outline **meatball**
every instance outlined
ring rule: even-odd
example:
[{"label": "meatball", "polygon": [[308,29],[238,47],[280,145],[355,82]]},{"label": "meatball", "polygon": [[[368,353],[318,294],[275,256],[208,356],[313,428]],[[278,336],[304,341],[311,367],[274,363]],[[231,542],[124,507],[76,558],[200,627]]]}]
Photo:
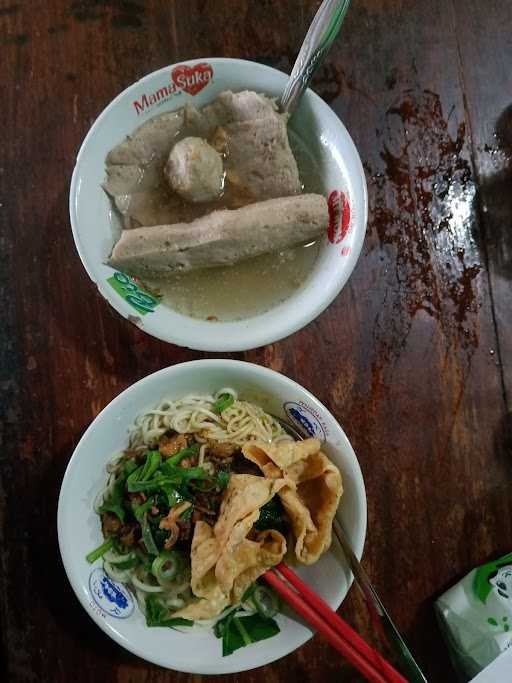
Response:
[{"label": "meatball", "polygon": [[204,139],[196,137],[187,137],[177,143],[172,149],[165,167],[164,173],[172,189],[187,201],[194,203],[208,202],[219,198],[223,192],[224,176],[222,156],[210,145]]}]

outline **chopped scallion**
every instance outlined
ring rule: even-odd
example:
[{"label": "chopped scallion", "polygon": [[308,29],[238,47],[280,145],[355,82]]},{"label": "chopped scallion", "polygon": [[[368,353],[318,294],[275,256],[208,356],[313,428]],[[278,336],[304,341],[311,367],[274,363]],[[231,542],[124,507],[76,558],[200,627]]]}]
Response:
[{"label": "chopped scallion", "polygon": [[86,556],[86,560],[91,564],[101,557],[109,550],[113,547],[113,538],[111,537],[98,547],[87,555]]},{"label": "chopped scallion", "polygon": [[249,600],[253,603],[257,611],[262,617],[271,618],[275,616],[279,610],[280,604],[279,600],[276,594],[270,589],[260,585],[256,585]]},{"label": "chopped scallion", "polygon": [[229,407],[233,405],[235,398],[230,394],[221,394],[217,400],[214,403],[212,407],[214,412],[220,414]]},{"label": "chopped scallion", "polygon": [[153,561],[151,571],[157,579],[159,583],[163,583],[171,581],[182,572],[185,566],[185,561],[182,553],[175,550],[163,550]]}]

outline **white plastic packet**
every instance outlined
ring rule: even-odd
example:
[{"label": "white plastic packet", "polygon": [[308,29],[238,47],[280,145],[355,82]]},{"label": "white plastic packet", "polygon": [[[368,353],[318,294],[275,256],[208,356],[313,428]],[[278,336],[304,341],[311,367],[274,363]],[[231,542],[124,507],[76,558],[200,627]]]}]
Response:
[{"label": "white plastic packet", "polygon": [[473,678],[495,660],[499,655],[512,646],[512,553],[497,560],[483,565],[473,570],[458,583],[447,591],[436,601],[435,606],[438,619],[448,644],[454,666],[467,679]]},{"label": "white plastic packet", "polygon": [[512,648],[509,648],[498,656],[495,660],[471,681],[471,683],[507,683],[511,680],[512,664]]}]

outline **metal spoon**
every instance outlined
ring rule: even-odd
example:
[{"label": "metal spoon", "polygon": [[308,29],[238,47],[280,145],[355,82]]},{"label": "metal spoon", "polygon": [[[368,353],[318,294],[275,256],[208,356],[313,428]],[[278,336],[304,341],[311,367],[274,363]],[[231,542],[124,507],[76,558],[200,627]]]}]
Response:
[{"label": "metal spoon", "polygon": [[306,90],[313,75],[325,57],[338,33],[347,12],[350,0],[324,0],[317,12],[310,26],[300,50],[291,74],[279,103],[281,111],[290,114],[294,111],[302,94]]},{"label": "metal spoon", "polygon": [[[354,576],[356,582],[362,591],[374,624],[377,629],[396,656],[401,670],[411,683],[428,683],[428,682],[386,610],[370,580],[353,551],[347,535],[339,518],[335,517],[333,524],[333,529],[346,557]],[[305,439],[305,435],[292,425],[273,414],[273,416],[283,429],[297,440]]]}]

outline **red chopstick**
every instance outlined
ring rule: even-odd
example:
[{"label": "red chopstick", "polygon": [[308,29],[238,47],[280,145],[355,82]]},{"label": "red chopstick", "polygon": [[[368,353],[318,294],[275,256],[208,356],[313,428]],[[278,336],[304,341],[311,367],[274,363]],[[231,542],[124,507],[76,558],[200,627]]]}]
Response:
[{"label": "red chopstick", "polygon": [[406,679],[399,673],[374,649],[363,640],[337,613],[333,611],[325,601],[313,591],[288,567],[281,562],[276,568],[294,588],[272,571],[268,571],[263,575],[267,582],[283,597],[286,602],[325,638],[336,650],[366,677],[372,683],[407,683]]}]

